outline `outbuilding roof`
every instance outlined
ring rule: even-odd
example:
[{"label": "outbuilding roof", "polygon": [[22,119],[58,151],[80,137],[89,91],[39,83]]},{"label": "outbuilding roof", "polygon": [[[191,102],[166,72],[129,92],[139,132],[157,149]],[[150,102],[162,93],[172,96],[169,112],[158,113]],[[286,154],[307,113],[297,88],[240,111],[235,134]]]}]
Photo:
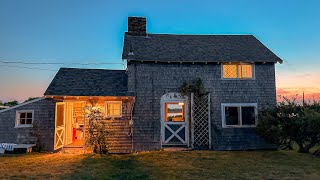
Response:
[{"label": "outbuilding roof", "polygon": [[92,69],[66,68],[60,68],[56,75],[43,95],[62,96],[125,96],[129,95],[127,91],[127,80],[128,78],[125,70],[114,70]]},{"label": "outbuilding roof", "polygon": [[252,35],[185,35],[163,34],[147,34],[147,36],[135,36],[125,33],[122,59],[131,60],[148,61],[171,62],[274,62],[274,63],[278,62],[282,63],[282,60],[264,45],[255,37]]}]

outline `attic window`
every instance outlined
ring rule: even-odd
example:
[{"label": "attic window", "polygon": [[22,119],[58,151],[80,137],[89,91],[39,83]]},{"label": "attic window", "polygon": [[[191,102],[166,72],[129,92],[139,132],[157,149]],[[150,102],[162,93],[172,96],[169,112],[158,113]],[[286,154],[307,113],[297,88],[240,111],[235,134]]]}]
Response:
[{"label": "attic window", "polygon": [[222,78],[225,79],[253,79],[254,75],[254,65],[249,63],[223,63],[222,66]]}]

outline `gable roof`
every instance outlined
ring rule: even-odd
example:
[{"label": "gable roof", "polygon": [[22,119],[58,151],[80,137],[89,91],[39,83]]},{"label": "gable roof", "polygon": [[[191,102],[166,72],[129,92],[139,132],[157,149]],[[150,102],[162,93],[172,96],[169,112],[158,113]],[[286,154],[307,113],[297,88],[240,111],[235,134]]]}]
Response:
[{"label": "gable roof", "polygon": [[127,88],[127,75],[125,70],[114,70],[92,69],[66,68],[60,68],[56,75],[43,95],[69,96],[124,96],[128,95]]},{"label": "gable roof", "polygon": [[274,63],[278,62],[282,63],[281,59],[265,46],[256,38],[252,35],[185,35],[163,34],[147,34],[147,36],[132,36],[125,33],[124,44],[123,48],[122,59],[131,60],[156,61],[163,62],[274,62]]},{"label": "gable roof", "polygon": [[16,108],[29,104],[39,101],[45,99],[44,97],[39,97],[41,98],[34,99],[30,101],[25,102],[14,106],[10,107],[9,108],[0,110],[0,113],[2,113]]}]

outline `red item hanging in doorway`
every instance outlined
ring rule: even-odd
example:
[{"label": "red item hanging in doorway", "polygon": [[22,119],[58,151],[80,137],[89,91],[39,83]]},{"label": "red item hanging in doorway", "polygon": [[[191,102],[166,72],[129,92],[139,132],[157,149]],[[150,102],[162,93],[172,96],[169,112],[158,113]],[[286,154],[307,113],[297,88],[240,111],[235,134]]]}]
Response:
[{"label": "red item hanging in doorway", "polygon": [[76,128],[73,128],[72,138],[72,142],[75,142],[76,138]]}]

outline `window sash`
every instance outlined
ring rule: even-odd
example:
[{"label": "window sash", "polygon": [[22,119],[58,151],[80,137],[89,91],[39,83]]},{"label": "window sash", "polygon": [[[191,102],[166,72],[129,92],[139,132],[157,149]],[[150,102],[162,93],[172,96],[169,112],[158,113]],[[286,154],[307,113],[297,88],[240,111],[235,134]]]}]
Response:
[{"label": "window sash", "polygon": [[[166,102],[165,105],[165,122],[185,122],[185,108],[183,103],[183,105],[179,105],[179,102]],[[170,117],[169,114],[173,114],[175,113],[171,113],[169,112],[169,108],[168,106],[170,105],[176,105],[181,106],[181,112],[176,112],[176,114],[181,114],[181,119],[178,115],[178,117],[172,117],[171,121],[169,118]]]},{"label": "window sash", "polygon": [[109,117],[121,117],[122,115],[122,101],[107,101],[106,104],[106,116]]},{"label": "window sash", "polygon": [[[222,122],[222,126],[225,127],[255,127],[257,123],[257,117],[256,119],[257,113],[257,107],[256,103],[247,103],[242,104],[222,104],[222,118],[223,118]],[[237,125],[227,125],[226,122],[226,108],[229,107],[237,107],[238,109],[238,120],[239,124]],[[256,123],[252,124],[243,124],[243,117],[242,108],[244,108],[245,107],[253,107],[254,109],[254,115],[255,117],[254,122]]]},{"label": "window sash", "polygon": [[[244,63],[223,63],[222,66],[222,79],[253,79],[254,77],[254,64]],[[230,74],[230,71],[234,71],[233,74],[234,75]],[[229,69],[229,73],[228,74],[227,68]],[[251,71],[248,71],[249,70]]]},{"label": "window sash", "polygon": [[15,127],[31,127],[33,126],[34,112],[33,110],[29,111],[21,110],[17,111],[16,112],[16,120]]}]

